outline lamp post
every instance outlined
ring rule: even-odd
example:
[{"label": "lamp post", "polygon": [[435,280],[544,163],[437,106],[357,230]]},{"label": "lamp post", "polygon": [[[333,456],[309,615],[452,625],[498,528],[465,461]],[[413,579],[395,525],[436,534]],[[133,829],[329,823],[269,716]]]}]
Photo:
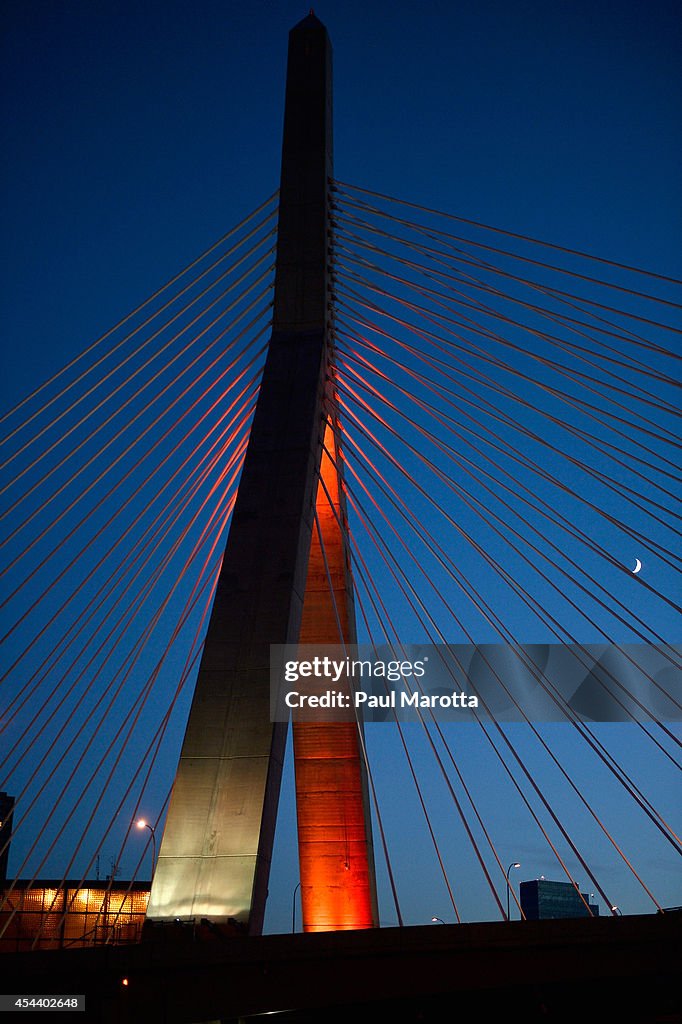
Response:
[{"label": "lamp post", "polygon": [[292,934],[295,933],[296,927],[296,895],[301,886],[300,880],[295,887],[293,891],[292,900]]},{"label": "lamp post", "polygon": [[151,834],[152,846],[152,879],[153,877],[156,859],[156,849],[155,830],[153,826],[144,819],[140,818],[135,823],[138,829],[148,828]]},{"label": "lamp post", "polygon": [[512,862],[508,867],[506,872],[507,906],[507,921],[511,920],[510,919],[510,881],[509,876],[512,869],[520,868],[521,866],[520,862]]},{"label": "lamp post", "polygon": [[441,918],[434,916],[430,920],[434,923],[438,923],[445,924],[445,923]]}]

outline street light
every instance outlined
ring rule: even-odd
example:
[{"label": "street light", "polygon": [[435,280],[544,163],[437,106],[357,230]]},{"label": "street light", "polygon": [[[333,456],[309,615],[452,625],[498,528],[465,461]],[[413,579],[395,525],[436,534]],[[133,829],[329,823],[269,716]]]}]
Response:
[{"label": "street light", "polygon": [[509,876],[512,869],[520,868],[521,866],[520,862],[512,862],[508,867],[506,873],[507,901],[507,921],[511,920],[510,919],[510,881]]},{"label": "street light", "polygon": [[441,918],[434,916],[430,920],[434,923],[438,923],[445,924],[445,923]]},{"label": "street light", "polygon": [[140,818],[135,822],[137,828],[141,830],[145,828],[149,829],[151,834],[152,846],[152,879],[153,877],[156,859],[156,849],[155,830],[153,826],[144,819]]},{"label": "street light", "polygon": [[295,933],[296,927],[296,895],[301,886],[300,880],[295,887],[293,891],[292,900],[292,934]]}]

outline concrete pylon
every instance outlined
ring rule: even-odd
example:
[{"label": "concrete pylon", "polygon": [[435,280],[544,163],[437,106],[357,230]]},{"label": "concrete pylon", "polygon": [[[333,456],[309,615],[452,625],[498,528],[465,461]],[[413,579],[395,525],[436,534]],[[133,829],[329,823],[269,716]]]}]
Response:
[{"label": "concrete pylon", "polygon": [[[331,45],[324,27],[312,13],[290,32],[282,161],[273,329],[246,456],[152,887],[147,919],[204,918],[220,923],[234,918],[255,935],[262,931],[287,725],[270,721],[269,676],[270,644],[296,643],[300,638],[306,598],[318,481],[328,405],[329,230],[328,219],[328,184],[332,169]],[[373,868],[353,872],[366,875],[373,895]],[[354,927],[367,927],[375,919],[364,916]],[[358,759],[356,772],[361,787],[363,769]],[[340,642],[337,625],[328,642]],[[365,855],[371,856],[371,843],[365,840]]]},{"label": "concrete pylon", "polygon": [[[378,926],[371,825],[361,726],[353,722],[324,723],[302,722],[293,725],[302,917],[304,931],[352,930]],[[325,435],[316,503],[316,527],[312,535],[300,640],[304,644],[353,644],[357,641],[347,542],[346,513],[340,470],[342,465],[333,395],[329,393],[329,405],[332,411]]]}]

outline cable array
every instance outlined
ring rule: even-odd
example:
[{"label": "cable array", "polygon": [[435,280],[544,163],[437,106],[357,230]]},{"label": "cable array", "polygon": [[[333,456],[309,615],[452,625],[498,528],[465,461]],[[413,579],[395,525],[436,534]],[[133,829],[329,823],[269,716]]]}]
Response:
[{"label": "cable array", "polygon": [[[662,912],[666,902],[629,839],[635,830],[665,866],[682,851],[669,796],[682,764],[677,725],[682,707],[679,670],[679,387],[680,281],[336,182],[331,185],[332,324],[325,414],[336,441],[329,458],[342,481],[343,521],[320,473],[318,487],[347,537],[359,640],[401,658],[412,645],[476,645],[479,662],[515,710],[513,724],[498,721],[484,694],[470,722],[452,725],[421,708],[415,722],[369,722],[359,736],[373,820],[382,898],[396,924],[423,920],[425,901],[444,901],[454,921],[506,917],[508,862],[528,859],[560,877],[611,908],[626,902]],[[4,416],[1,459],[0,788],[15,796],[12,874],[30,885],[45,877],[84,882],[110,853],[109,889],[120,872],[132,881],[149,861],[149,842],[130,830],[140,813],[161,830],[249,437],[271,325],[277,203],[274,195]],[[533,650],[566,643],[587,671],[592,644],[608,648],[598,683],[605,724],[591,720],[565,699]],[[495,645],[505,645],[551,709],[550,722],[532,720],[496,659]],[[643,676],[649,697],[629,684],[637,645],[654,650],[665,670]],[[345,641],[318,514],[314,518],[342,647]],[[419,886],[413,876],[416,861],[432,865]],[[2,905],[14,908],[12,883]]]},{"label": "cable array", "polygon": [[[274,195],[3,417],[2,462],[2,627],[0,787],[15,796],[12,845],[13,876],[30,885],[43,878],[92,879],[101,857],[109,855],[108,888],[121,873],[132,880],[145,862],[144,842],[132,823],[144,813],[162,828],[165,809],[159,806],[158,791],[170,786],[169,765],[176,761],[257,399],[272,317],[277,199]],[[2,898],[12,908],[13,883]]]},{"label": "cable array", "polygon": [[[427,820],[421,843],[433,845],[433,872],[443,874],[443,898],[460,920],[455,882],[464,858],[478,871],[493,914],[504,915],[505,862],[519,854],[517,834],[532,837],[549,869],[578,887],[584,878],[610,911],[623,888],[658,910],[663,909],[643,866],[627,851],[634,820],[673,863],[682,850],[667,795],[641,779],[634,750],[655,762],[665,779],[677,779],[682,762],[675,725],[681,709],[676,578],[679,568],[678,360],[680,282],[335,182],[332,186],[334,323],[333,385],[338,416],[361,639],[405,657],[406,644],[506,644],[553,703],[557,724],[535,723],[525,715],[491,656],[487,669],[517,708],[519,724],[505,727],[483,713],[476,726],[449,727],[426,712],[420,725],[368,726],[368,748],[383,762],[405,763],[396,828],[404,831],[406,790],[413,793],[414,814]],[[625,723],[617,727],[584,722],[527,654],[524,645],[569,644],[588,669],[590,645],[603,644],[619,652],[600,680],[608,706],[602,717]],[[667,670],[645,680],[654,696],[643,702],[628,684],[633,645],[644,644],[659,653]],[[384,817],[390,819],[395,774],[384,793]],[[611,864],[612,879],[594,867],[599,857]],[[429,761],[420,781],[412,765]],[[476,785],[483,764],[487,786]],[[411,843],[405,875],[415,853]]]}]

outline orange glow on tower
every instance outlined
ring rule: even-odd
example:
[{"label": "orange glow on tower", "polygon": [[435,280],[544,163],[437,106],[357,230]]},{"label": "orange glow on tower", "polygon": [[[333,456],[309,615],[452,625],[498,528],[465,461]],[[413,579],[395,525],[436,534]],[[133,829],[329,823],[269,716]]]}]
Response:
[{"label": "orange glow on tower", "polygon": [[[353,723],[295,723],[293,727],[303,928],[306,932],[372,928],[377,924],[375,883],[365,776],[357,724]],[[300,643],[355,643],[356,637],[345,535],[339,524],[345,524],[345,509],[339,481],[337,452],[334,431],[327,425],[324,444],[331,457],[323,449],[316,501],[316,510],[324,546],[313,526],[300,637]]]}]

